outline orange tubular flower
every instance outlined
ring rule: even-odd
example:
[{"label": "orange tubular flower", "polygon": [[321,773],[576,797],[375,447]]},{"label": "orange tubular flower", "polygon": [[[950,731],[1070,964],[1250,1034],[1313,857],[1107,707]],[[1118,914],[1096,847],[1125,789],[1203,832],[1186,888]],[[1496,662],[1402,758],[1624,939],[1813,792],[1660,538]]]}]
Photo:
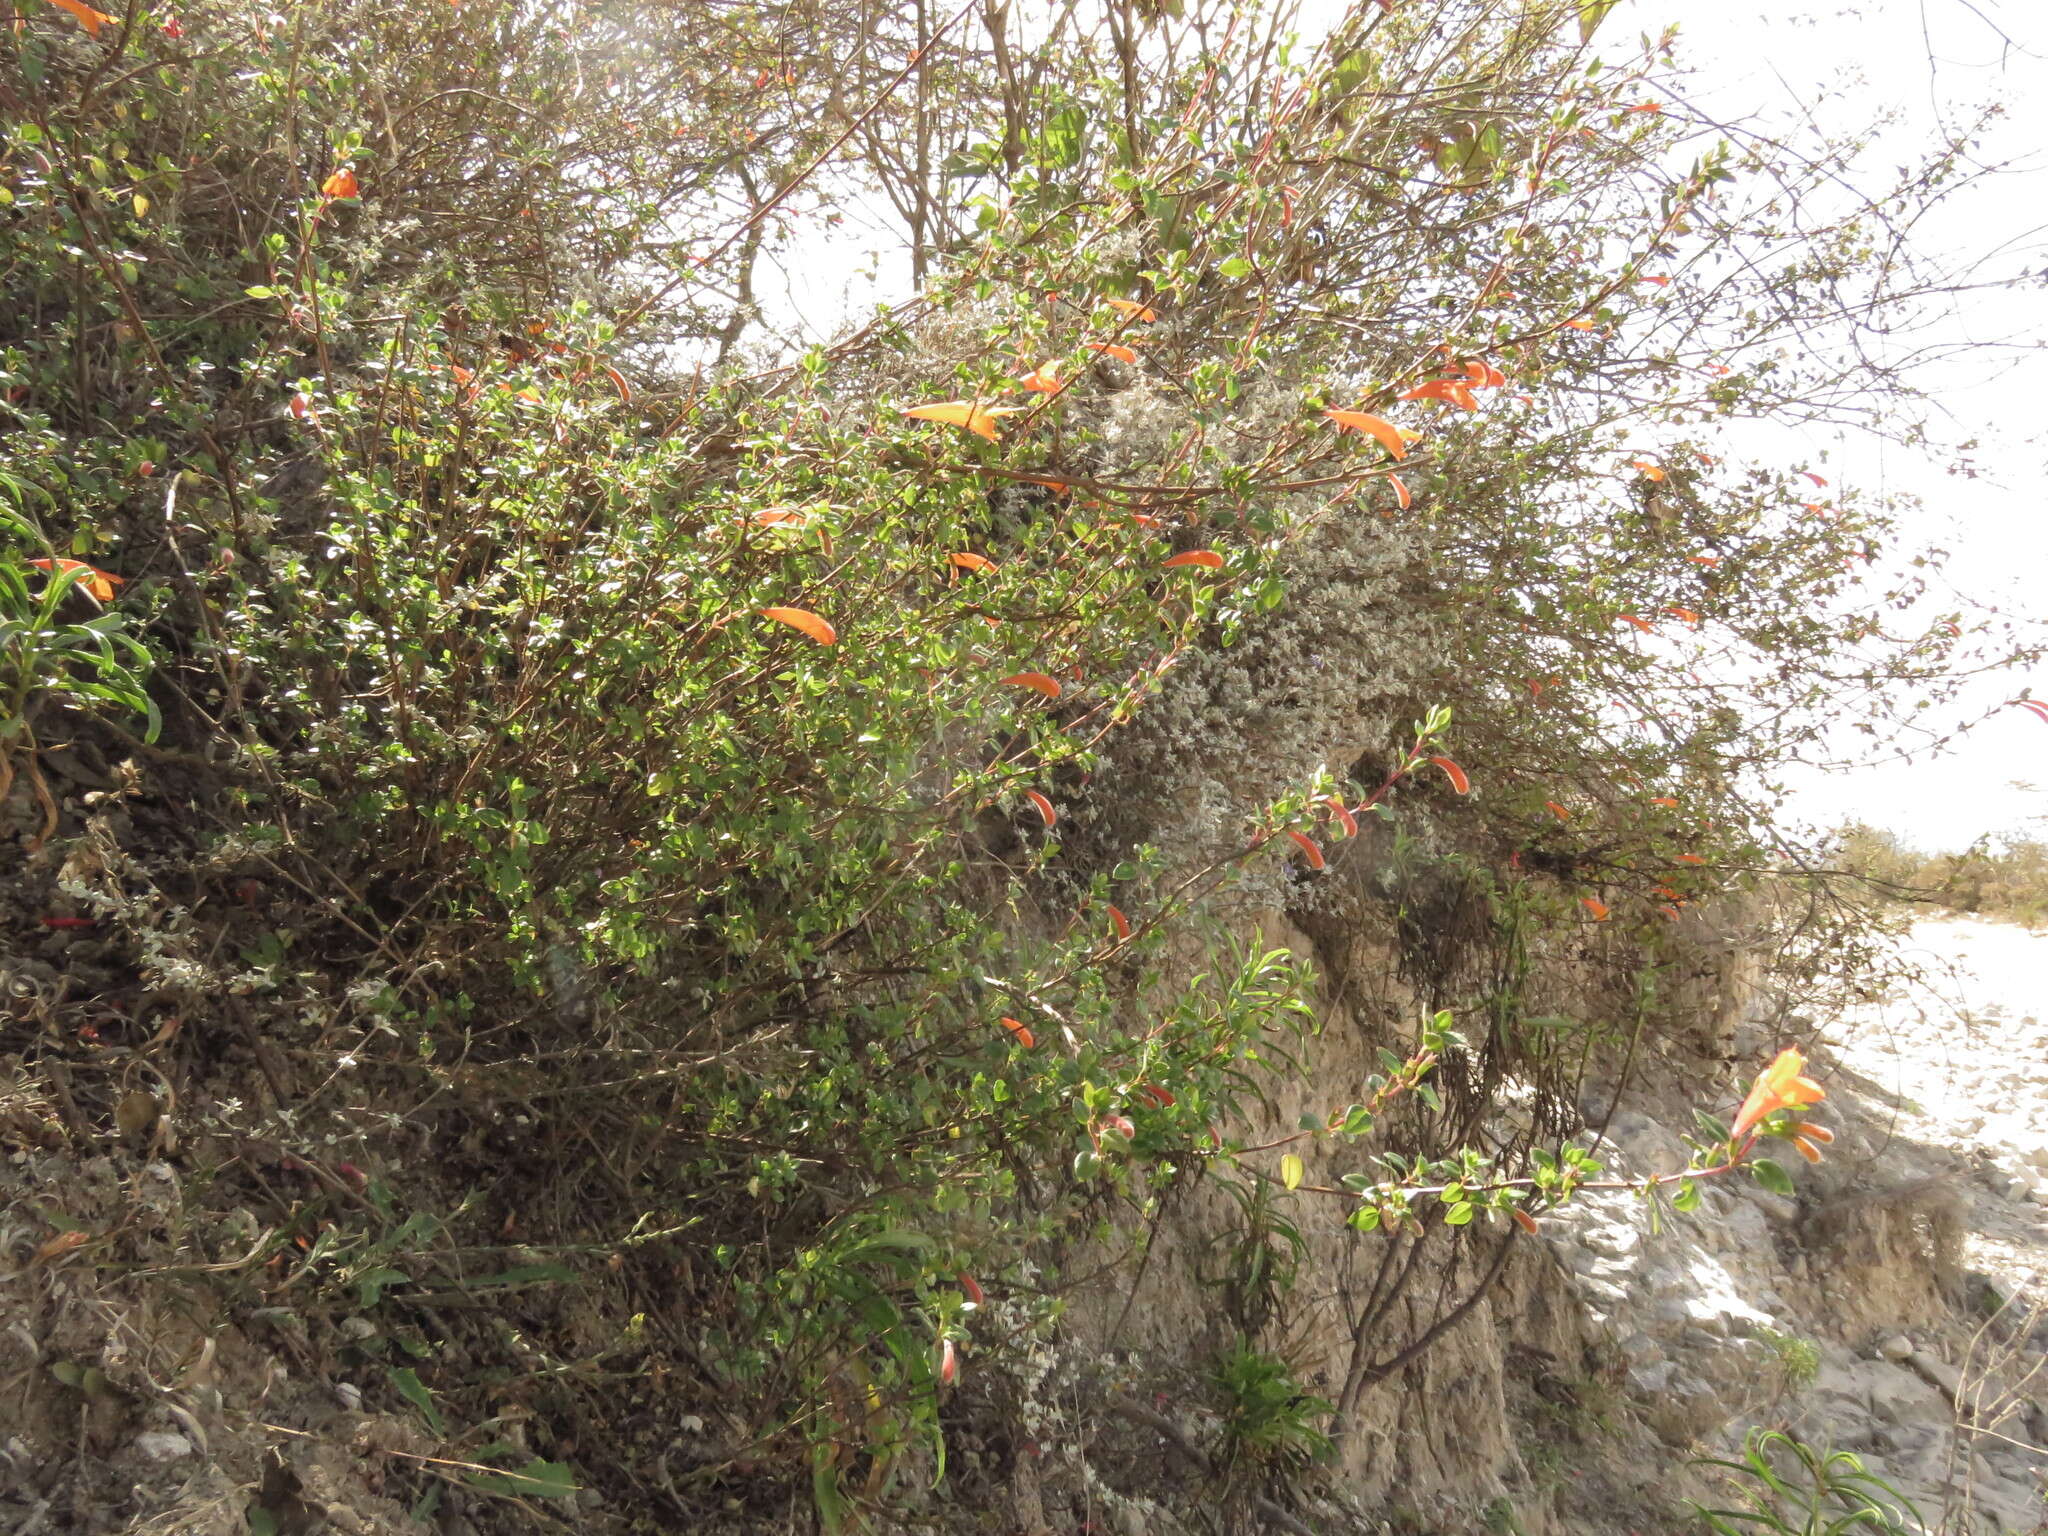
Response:
[{"label": "orange tubular flower", "polygon": [[1738,1141],[1767,1116],[1780,1109],[1801,1107],[1819,1102],[1826,1094],[1820,1086],[1802,1075],[1806,1059],[1796,1047],[1788,1047],[1758,1076],[1736,1117],[1731,1134]]}]

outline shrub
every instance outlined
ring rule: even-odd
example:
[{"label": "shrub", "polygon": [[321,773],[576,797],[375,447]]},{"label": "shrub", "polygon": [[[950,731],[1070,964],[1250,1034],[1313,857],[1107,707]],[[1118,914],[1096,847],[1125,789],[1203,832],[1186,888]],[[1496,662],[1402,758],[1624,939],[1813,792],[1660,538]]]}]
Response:
[{"label": "shrub", "polygon": [[[1312,55],[1121,5],[1104,27],[930,35],[919,7],[595,7],[564,28],[553,8],[310,0],[279,16],[195,0],[82,28],[80,7],[41,8],[0,38],[0,440],[13,506],[1,572],[10,760],[29,761],[53,712],[81,734],[157,709],[177,767],[151,847],[31,872],[104,916],[134,984],[254,1050],[277,1108],[211,1109],[233,1136],[284,1136],[314,1196],[234,1191],[274,1211],[280,1289],[332,1307],[402,1305],[407,1285],[518,1273],[611,1285],[625,1324],[595,1347],[563,1306],[522,1319],[573,1364],[537,1368],[522,1330],[479,1331],[474,1361],[403,1367],[391,1390],[449,1424],[486,1422],[507,1375],[572,1425],[612,1371],[732,1411],[747,1466],[801,1467],[828,1522],[885,1510],[944,1457],[947,1404],[971,1354],[1050,1330],[1075,1239],[1109,1240],[1173,1181],[1218,1170],[1272,1201],[1337,1199],[1358,1232],[1504,1233],[1600,1175],[1556,1118],[1588,1065],[1627,1069],[1684,967],[1690,909],[1758,890],[1784,843],[1743,782],[1804,750],[1833,709],[1941,694],[1953,646],[1937,625],[1841,675],[1834,658],[1876,623],[1845,571],[1888,535],[1888,510],[1846,493],[1813,518],[1799,465],[1725,465],[1705,450],[1712,422],[1762,412],[1913,414],[1892,380],[1777,351],[1774,336],[1822,322],[1879,327],[1926,286],[1876,235],[1928,212],[1958,146],[1729,284],[1670,280],[1778,224],[1780,160],[1698,145],[1647,99],[1664,47],[1589,57],[1600,6],[1357,8]],[[1390,1032],[1360,1101],[1255,1144],[1242,1131],[1315,1024],[1313,966],[1243,935],[1258,911],[1340,912],[1342,888],[1392,904],[1426,1009]],[[835,159],[851,141],[904,212],[918,295],[815,346],[762,339],[755,283],[783,218],[848,202]],[[1308,1456],[1322,1408],[1248,1349],[1221,1367],[1251,1461]],[[1853,967],[1856,915],[1789,898],[1767,921],[1816,984]],[[1466,1144],[1514,1079],[1540,1081],[1551,1118],[1495,1158]],[[1609,984],[1581,1022],[1531,1004],[1536,959],[1572,954]],[[1470,1291],[1400,1340],[1367,1323],[1341,1405],[1459,1316]],[[92,559],[131,582],[107,615],[83,616],[80,572],[26,577],[16,545]],[[1308,1188],[1303,1149],[1372,1138],[1370,1171]],[[632,1446],[583,1443],[584,1475],[636,1494]],[[1263,1232],[1242,1259],[1250,1308],[1280,1292]],[[126,1086],[102,1073],[77,1112],[114,1126]],[[1832,183],[1831,154],[1799,169],[1793,188]],[[974,1327],[992,1290],[1008,1333]]]}]

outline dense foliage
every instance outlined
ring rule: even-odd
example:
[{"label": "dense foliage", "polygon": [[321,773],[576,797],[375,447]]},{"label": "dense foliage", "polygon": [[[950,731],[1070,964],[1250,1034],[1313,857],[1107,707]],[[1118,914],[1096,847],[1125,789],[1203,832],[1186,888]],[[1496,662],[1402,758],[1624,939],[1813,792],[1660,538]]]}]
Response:
[{"label": "dense foliage", "polygon": [[2048,917],[2048,843],[2024,836],[1989,837],[1959,852],[1927,853],[1907,844],[1894,834],[1856,823],[1838,831],[1839,848],[1834,862],[1880,897],[1908,910],[1932,908],[2007,918],[2035,927]]},{"label": "dense foliage", "polygon": [[[1343,1190],[1358,1225],[1451,1223],[1568,1194],[1575,1165],[1526,1139],[1497,1162],[1463,1150],[1476,1109],[1434,1096],[1431,1068],[1482,1094],[1531,1075],[1561,1104],[1590,1061],[1631,1056],[1695,909],[1797,862],[1770,822],[1771,773],[1814,746],[1827,713],[1939,698],[1962,615],[1877,620],[1915,595],[1858,588],[1888,518],[1808,466],[1723,460],[1716,423],[1784,410],[1917,430],[1899,381],[1842,359],[1933,286],[1884,236],[1939,198],[1956,146],[1824,217],[1805,210],[1842,166],[1707,135],[1660,101],[1670,40],[1633,44],[1602,2],[1362,5],[1318,40],[1251,6],[1112,4],[1092,14],[855,5],[424,5],[314,0],[275,13],[199,0],[109,15],[30,3],[0,42],[1,773],[46,808],[23,838],[49,889],[118,940],[136,1009],[121,1028],[25,1031],[8,1049],[107,1084],[88,1112],[114,1116],[120,1060],[196,1084],[247,1047],[235,1031],[159,1034],[166,1015],[260,1018],[270,1090],[184,1129],[201,1147],[260,1141],[324,1171],[278,1229],[321,1246],[231,1305],[403,1309],[406,1283],[519,1289],[602,1277],[647,1324],[539,1367],[499,1341],[562,1436],[599,1389],[725,1405],[733,1438],[693,1485],[726,1490],[795,1460],[828,1520],[880,1507],[944,1464],[939,1407],[983,1307],[991,1356],[1056,1318],[1069,1242],[1105,1238],[1177,1178],[1296,1188],[1296,1153],[1239,1134],[1315,1019],[1306,965],[1246,938],[1248,911],[1333,912],[1339,854],[1425,951],[1424,891],[1456,886],[1491,968],[1420,967],[1426,1004],[1478,1018],[1462,1050],[1438,1021],[1390,1043],[1377,1097],[1302,1134],[1371,1137],[1384,1102],[1413,1099],[1407,1154]],[[920,291],[809,346],[758,297],[768,262],[817,261],[832,218],[865,198],[892,209]],[[151,845],[61,819],[41,755],[78,739],[134,755]],[[1614,975],[1617,1004],[1560,1046],[1525,1026],[1528,957],[1571,953]],[[1844,912],[1815,890],[1768,908],[1786,962],[1818,986],[1854,965]],[[392,1359],[394,1392],[464,1425],[486,1419],[490,1385]],[[577,1472],[632,1496],[637,1451],[584,1442]],[[510,1492],[546,1492],[560,1469],[542,1454]],[[1279,1377],[1241,1353],[1233,1375],[1272,1397]]]}]

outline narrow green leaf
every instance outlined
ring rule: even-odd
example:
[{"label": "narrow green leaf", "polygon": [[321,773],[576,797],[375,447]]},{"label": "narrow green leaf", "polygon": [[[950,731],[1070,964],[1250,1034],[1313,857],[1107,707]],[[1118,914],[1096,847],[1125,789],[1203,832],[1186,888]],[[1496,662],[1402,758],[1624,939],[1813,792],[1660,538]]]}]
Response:
[{"label": "narrow green leaf", "polygon": [[410,1283],[411,1277],[407,1273],[389,1267],[379,1267],[359,1276],[356,1281],[360,1305],[366,1308],[377,1305],[386,1289],[392,1286]]},{"label": "narrow green leaf", "polygon": [[395,1367],[388,1372],[394,1386],[405,1399],[419,1409],[436,1435],[445,1437],[447,1432],[445,1421],[433,1401],[431,1392],[420,1380],[415,1370],[410,1367]]},{"label": "narrow green leaf", "polygon": [[503,1473],[469,1473],[464,1480],[471,1486],[483,1491],[516,1496],[558,1498],[571,1496],[580,1490],[571,1470],[566,1464],[535,1458],[520,1469]]}]

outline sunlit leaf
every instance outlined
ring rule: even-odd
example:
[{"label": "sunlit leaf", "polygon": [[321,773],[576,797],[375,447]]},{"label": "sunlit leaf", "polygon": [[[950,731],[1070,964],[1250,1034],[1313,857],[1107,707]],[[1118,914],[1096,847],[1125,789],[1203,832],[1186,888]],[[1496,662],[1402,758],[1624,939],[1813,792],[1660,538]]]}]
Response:
[{"label": "sunlit leaf", "polygon": [[1300,1156],[1291,1152],[1283,1155],[1280,1161],[1280,1176],[1283,1187],[1291,1192],[1299,1188],[1305,1178],[1305,1166]]},{"label": "sunlit leaf", "polygon": [[1579,34],[1582,44],[1590,42],[1595,32],[1620,0],[1580,0],[1578,11]]},{"label": "sunlit leaf", "polygon": [[1002,417],[1019,413],[1024,408],[1019,406],[985,406],[973,401],[953,401],[904,409],[902,413],[907,417],[957,426],[993,442],[998,439],[997,424]]},{"label": "sunlit leaf", "polygon": [[115,17],[99,11],[79,0],[49,0],[49,2],[77,19],[90,35],[97,36],[103,26],[112,25],[117,21]]},{"label": "sunlit leaf", "polygon": [[1397,460],[1406,458],[1407,442],[1399,428],[1377,416],[1362,412],[1330,409],[1322,414],[1341,428],[1349,428],[1374,438]]},{"label": "sunlit leaf", "polygon": [[759,610],[762,616],[796,629],[824,647],[836,644],[838,636],[835,627],[816,614],[804,609],[775,606]]},{"label": "sunlit leaf", "polygon": [[1398,398],[1405,401],[1416,400],[1435,400],[1456,405],[1468,411],[1476,411],[1477,403],[1469,384],[1462,380],[1442,379],[1425,382],[1401,394]]},{"label": "sunlit leaf", "polygon": [[1199,567],[1209,569],[1222,569],[1225,564],[1224,558],[1214,550],[1201,549],[1174,555],[1162,563],[1162,569],[1189,567]]},{"label": "sunlit leaf", "polygon": [[1060,683],[1055,679],[1041,672],[1020,672],[1000,679],[1003,684],[1027,688],[1039,693],[1048,699],[1058,699],[1063,691]]},{"label": "sunlit leaf", "polygon": [[40,557],[28,560],[29,565],[54,573],[75,571],[85,573],[76,578],[76,584],[101,602],[112,602],[116,595],[115,588],[128,580],[80,561],[61,557],[55,560]]}]

